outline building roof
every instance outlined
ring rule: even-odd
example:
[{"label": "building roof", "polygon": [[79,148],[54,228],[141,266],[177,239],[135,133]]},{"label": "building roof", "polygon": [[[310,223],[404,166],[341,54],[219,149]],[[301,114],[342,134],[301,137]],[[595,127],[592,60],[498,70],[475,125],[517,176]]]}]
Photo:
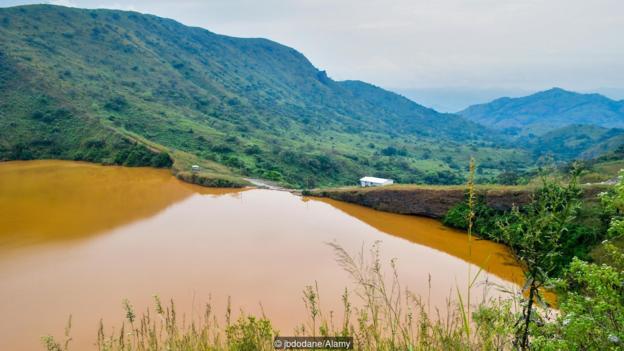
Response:
[{"label": "building roof", "polygon": [[389,179],[388,179],[373,177],[366,176],[362,178],[359,180],[364,182],[379,183],[385,183],[393,180]]}]

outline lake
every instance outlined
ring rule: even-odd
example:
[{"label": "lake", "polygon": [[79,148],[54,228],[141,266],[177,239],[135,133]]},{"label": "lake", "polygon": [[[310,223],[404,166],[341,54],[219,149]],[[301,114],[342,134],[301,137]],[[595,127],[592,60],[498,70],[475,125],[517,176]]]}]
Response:
[{"label": "lake", "polygon": [[[473,274],[482,267],[485,271],[478,279],[512,287],[524,278],[521,269],[513,263],[505,247],[488,241],[474,240],[469,254],[467,234],[444,227],[436,220],[388,213],[326,199],[300,197],[284,191],[252,189],[211,189],[180,182],[166,170],[107,166],[65,161],[0,162],[0,350],[42,350],[40,337],[47,334],[61,337],[69,314],[73,319],[71,350],[92,350],[100,318],[108,330],[120,327],[124,317],[121,300],[128,298],[140,313],[152,304],[154,294],[165,300],[174,299],[180,312],[190,317],[202,312],[204,304],[211,301],[218,315],[224,315],[229,296],[236,316],[241,310],[254,314],[265,313],[284,336],[290,334],[294,328],[307,320],[301,292],[308,285],[318,284],[323,310],[341,312],[340,297],[346,287],[352,286],[349,276],[338,265],[329,242],[335,242],[351,253],[369,249],[374,242],[380,241],[382,258],[389,274],[389,260],[396,257],[401,283],[424,298],[430,296],[432,305],[442,309],[456,287],[466,287],[469,265]],[[481,287],[473,298],[481,299]],[[494,288],[489,295],[499,294]]]}]

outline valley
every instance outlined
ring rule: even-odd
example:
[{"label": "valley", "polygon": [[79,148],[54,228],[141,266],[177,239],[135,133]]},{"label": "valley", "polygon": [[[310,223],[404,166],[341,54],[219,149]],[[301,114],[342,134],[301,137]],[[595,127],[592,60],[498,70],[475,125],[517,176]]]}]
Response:
[{"label": "valley", "polygon": [[[63,6],[8,0],[12,7],[0,7],[0,309],[0,350],[199,351],[268,351],[284,347],[280,337],[347,337],[356,350],[620,350],[624,340],[624,99],[581,91],[621,91],[600,87],[618,77],[617,40],[607,40],[613,30],[597,35],[601,28],[618,24],[616,5],[565,3],[582,15],[567,25],[560,17],[573,16],[545,3],[463,5],[453,2],[356,3],[340,15],[345,2],[251,2],[181,1],[177,4],[134,0],[111,9],[77,0]],[[455,113],[440,112],[391,90],[425,94],[447,108],[464,100],[473,104]],[[542,27],[526,27],[523,18],[539,23],[538,8],[549,14]],[[476,96],[499,90],[500,97],[485,103]],[[505,97],[503,91],[536,91],[525,96]],[[592,28],[593,8],[606,10]],[[596,48],[585,48],[591,35]],[[460,95],[440,97],[445,90]]]}]

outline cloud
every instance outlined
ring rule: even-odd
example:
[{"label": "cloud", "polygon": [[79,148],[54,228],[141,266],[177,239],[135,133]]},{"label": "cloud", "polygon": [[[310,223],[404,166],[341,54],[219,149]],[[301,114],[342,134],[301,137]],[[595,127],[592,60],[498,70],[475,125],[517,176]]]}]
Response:
[{"label": "cloud", "polygon": [[176,19],[185,24],[203,27],[215,32],[235,36],[268,38],[293,47],[305,54],[317,67],[327,70],[330,76],[339,79],[361,79],[389,88],[477,87],[481,89],[499,88],[536,90],[557,86],[580,90],[589,90],[599,87],[624,88],[624,42],[620,37],[624,29],[624,1],[618,0],[405,0],[263,0],[178,0],[174,3],[163,0],[106,1],[102,0],[58,0],[54,3],[87,8],[104,7],[138,11]]}]

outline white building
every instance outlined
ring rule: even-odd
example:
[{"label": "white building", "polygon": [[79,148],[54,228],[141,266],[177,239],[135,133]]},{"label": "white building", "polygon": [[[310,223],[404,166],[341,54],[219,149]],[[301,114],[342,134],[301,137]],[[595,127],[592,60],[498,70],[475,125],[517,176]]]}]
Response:
[{"label": "white building", "polygon": [[365,176],[359,180],[362,187],[377,186],[381,186],[390,185],[394,183],[395,182],[391,179],[378,178],[374,177]]}]

